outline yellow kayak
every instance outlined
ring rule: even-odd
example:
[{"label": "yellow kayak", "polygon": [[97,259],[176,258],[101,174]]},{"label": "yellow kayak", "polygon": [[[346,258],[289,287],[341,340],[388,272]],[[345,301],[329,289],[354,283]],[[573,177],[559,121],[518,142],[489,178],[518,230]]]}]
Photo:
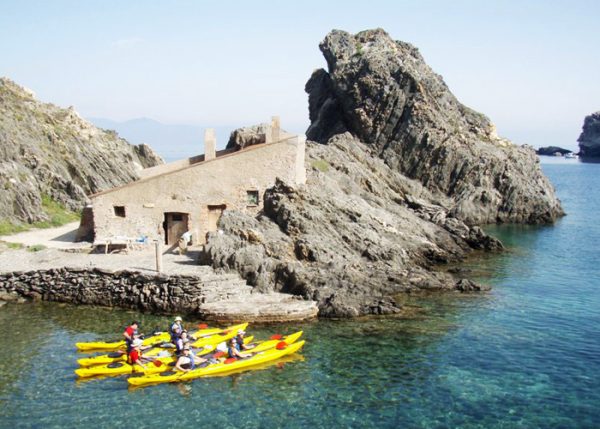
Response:
[{"label": "yellow kayak", "polygon": [[196,378],[216,375],[227,372],[231,372],[249,368],[267,363],[297,352],[303,347],[305,341],[301,341],[293,343],[282,349],[277,348],[273,348],[259,352],[248,358],[232,360],[232,359],[221,360],[217,363],[212,364],[186,372],[180,372],[161,374],[153,374],[128,378],[129,385],[134,386],[143,386],[153,384],[168,382],[178,382],[192,380]]},{"label": "yellow kayak", "polygon": [[[98,351],[102,350],[111,351],[115,351],[121,348],[125,348],[125,340],[110,342],[104,342],[100,341],[96,342],[80,342],[75,344],[79,351]],[[151,345],[162,342],[170,340],[170,334],[167,332],[159,332],[154,335],[147,337],[143,340],[143,345]]]},{"label": "yellow kayak", "polygon": [[[170,355],[164,356],[158,356],[151,362],[146,363],[145,368],[137,364],[131,365],[124,360],[107,364],[80,368],[74,371],[81,378],[103,375],[119,375],[135,373],[153,374],[170,370],[176,361],[176,357],[166,351]],[[202,338],[191,344],[195,348],[210,346],[214,346],[222,342],[230,339],[237,335],[237,330],[228,330],[226,334],[216,334],[206,338]],[[200,354],[205,354],[211,351],[215,347],[211,347]],[[142,357],[148,357],[145,353]]]},{"label": "yellow kayak", "polygon": [[[202,347],[207,344],[211,344],[211,342],[205,342],[204,340],[213,336],[222,334],[225,332],[233,331],[237,333],[239,329],[245,330],[248,324],[249,323],[244,323],[223,328],[212,328],[199,330],[191,334],[192,339],[195,340],[191,345],[196,348]],[[125,349],[119,350],[107,354],[85,358],[78,359],[77,361],[80,366],[105,365],[115,362],[123,362],[127,360]],[[158,346],[144,353],[144,356],[156,356],[166,349],[159,347],[164,342],[170,340],[170,336],[164,341],[158,342]],[[150,345],[156,344],[156,342],[149,342],[149,344],[144,340],[144,345]],[[91,343],[77,343],[78,349],[80,344],[93,344]],[[124,340],[122,347],[125,347]]]}]

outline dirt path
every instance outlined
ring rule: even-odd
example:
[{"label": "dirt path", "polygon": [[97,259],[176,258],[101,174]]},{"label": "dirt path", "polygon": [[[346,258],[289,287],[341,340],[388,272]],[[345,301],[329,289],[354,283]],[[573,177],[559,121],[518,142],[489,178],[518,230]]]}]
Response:
[{"label": "dirt path", "polygon": [[43,229],[37,229],[10,235],[0,236],[0,240],[12,243],[17,243],[26,246],[42,245],[48,248],[65,249],[78,249],[90,247],[90,243],[75,243],[74,241],[79,224],[78,220],[60,227]]}]

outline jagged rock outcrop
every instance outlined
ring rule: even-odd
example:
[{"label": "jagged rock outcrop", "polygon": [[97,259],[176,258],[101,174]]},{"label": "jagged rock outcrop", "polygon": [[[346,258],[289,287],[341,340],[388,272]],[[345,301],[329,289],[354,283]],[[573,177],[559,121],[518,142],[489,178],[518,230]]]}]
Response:
[{"label": "jagged rock outcrop", "polygon": [[497,250],[503,247],[498,241],[484,234],[480,228],[468,226],[450,213],[451,200],[443,197],[439,199],[417,181],[409,179],[392,169],[372,153],[372,147],[365,145],[348,134],[333,137],[327,145],[307,143],[307,158],[308,178],[306,186],[294,188],[280,181],[264,194],[264,212],[256,218],[237,212],[225,211],[219,223],[220,232],[211,234],[203,256],[204,262],[219,268],[235,269],[258,290],[287,292],[317,301],[321,317],[350,317],[366,314],[386,314],[398,311],[399,307],[391,296],[397,293],[426,290],[448,290],[471,291],[486,288],[434,269],[437,264],[459,260],[473,249]]},{"label": "jagged rock outcrop", "polygon": [[557,154],[563,156],[568,153],[572,153],[572,151],[567,149],[562,148],[555,146],[550,146],[546,147],[541,147],[535,151],[538,155],[547,156],[557,156]]},{"label": "jagged rock outcrop", "polygon": [[394,42],[383,30],[372,30],[353,35],[339,31],[330,32],[321,45],[330,71],[316,70],[307,84],[311,125],[307,132],[308,141],[306,152],[307,184],[296,188],[280,181],[263,195],[264,211],[255,218],[241,213],[225,211],[219,223],[219,232],[211,234],[201,259],[214,267],[237,270],[257,290],[287,292],[317,301],[321,317],[349,317],[367,314],[385,314],[399,311],[399,306],[393,298],[395,294],[429,290],[480,291],[488,288],[443,270],[440,265],[458,261],[474,250],[494,251],[503,248],[499,241],[486,235],[476,224],[492,222],[551,222],[563,212],[551,186],[540,171],[534,149],[515,146],[495,135],[494,127],[486,117],[460,104],[450,92],[440,77],[431,71],[414,47],[402,42]]},{"label": "jagged rock outcrop", "polygon": [[310,126],[307,132],[307,139],[325,143],[334,135],[347,131],[374,148],[375,153],[393,169],[419,181],[430,190],[452,198],[451,214],[471,225],[500,222],[541,223],[552,222],[564,213],[551,185],[542,173],[533,149],[528,147],[518,147],[496,135],[495,128],[488,118],[461,104],[449,90],[442,78],[431,70],[415,47],[407,43],[393,40],[380,28],[352,35],[343,31],[335,30],[329,33],[320,46],[328,65],[328,72],[322,69],[315,71],[305,87],[309,97]]},{"label": "jagged rock outcrop", "polygon": [[587,116],[584,121],[582,132],[578,139],[581,157],[592,158],[600,157],[600,111]]},{"label": "jagged rock outcrop", "polygon": [[42,198],[46,196],[73,211],[78,211],[83,207],[87,195],[127,183],[138,178],[138,172],[143,168],[161,164],[162,160],[146,145],[132,146],[112,132],[99,129],[80,117],[73,108],[64,109],[53,105],[37,101],[32,93],[6,78],[0,78],[0,220],[15,222],[34,222],[48,219],[42,207]]}]

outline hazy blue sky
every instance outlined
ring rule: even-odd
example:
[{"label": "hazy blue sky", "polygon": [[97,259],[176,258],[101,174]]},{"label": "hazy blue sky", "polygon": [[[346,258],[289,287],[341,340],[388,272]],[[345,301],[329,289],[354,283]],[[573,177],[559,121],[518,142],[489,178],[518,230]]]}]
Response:
[{"label": "hazy blue sky", "polygon": [[302,133],[308,124],[307,96],[303,87],[314,69],[326,66],[317,45],[332,28],[355,32],[374,27],[384,28],[393,38],[415,44],[433,69],[443,76],[452,91],[465,104],[489,116],[497,126],[500,135],[536,146],[551,144],[574,148],[585,116],[600,109],[600,1],[338,1],[273,2],[269,1],[218,2],[190,1],[0,1],[0,73],[33,90],[40,100],[64,106],[73,105],[82,116],[124,120],[146,116],[165,123],[244,126],[268,120],[273,114],[279,114],[284,128]]}]

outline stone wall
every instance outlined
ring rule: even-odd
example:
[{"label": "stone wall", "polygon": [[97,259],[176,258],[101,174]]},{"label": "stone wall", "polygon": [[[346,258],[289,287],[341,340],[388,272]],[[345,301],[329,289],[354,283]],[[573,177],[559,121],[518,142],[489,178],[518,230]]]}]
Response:
[{"label": "stone wall", "polygon": [[0,275],[0,300],[16,300],[22,297],[30,299],[125,308],[161,314],[193,314],[202,317],[201,303],[231,299],[250,294],[252,289],[236,275],[220,275],[213,278],[201,278],[193,276],[182,276],[149,275],[134,271],[111,271],[97,268],[87,269],[65,267],[61,268],[35,271],[5,273]]}]

